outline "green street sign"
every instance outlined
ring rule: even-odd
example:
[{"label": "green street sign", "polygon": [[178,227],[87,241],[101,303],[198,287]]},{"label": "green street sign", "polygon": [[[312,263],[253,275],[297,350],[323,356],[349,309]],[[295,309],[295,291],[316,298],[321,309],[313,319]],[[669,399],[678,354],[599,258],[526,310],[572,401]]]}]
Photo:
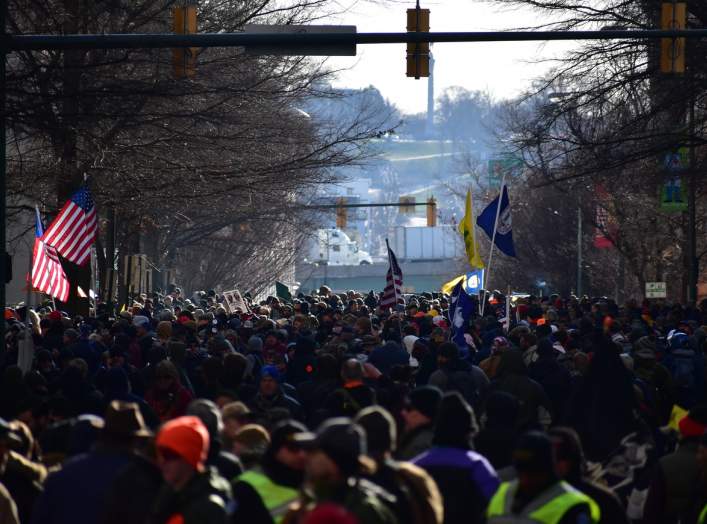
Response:
[{"label": "green street sign", "polygon": [[520,176],[522,173],[523,167],[523,163],[520,158],[509,155],[488,160],[488,173],[489,187],[494,187],[499,188],[504,175],[507,179]]},{"label": "green street sign", "polygon": [[678,213],[687,211],[688,206],[686,193],[683,182],[680,177],[675,177],[670,179],[660,187],[660,206],[661,210],[670,213]]}]

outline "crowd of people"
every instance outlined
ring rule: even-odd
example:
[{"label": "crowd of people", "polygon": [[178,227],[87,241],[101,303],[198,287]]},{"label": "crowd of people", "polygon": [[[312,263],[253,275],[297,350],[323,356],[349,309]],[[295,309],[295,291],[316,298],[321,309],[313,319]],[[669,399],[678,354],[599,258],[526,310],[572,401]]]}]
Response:
[{"label": "crowd of people", "polygon": [[507,296],[490,294],[482,316],[477,314],[464,326],[449,322],[450,297],[436,293],[405,296],[405,304],[383,309],[377,293],[333,293],[328,287],[287,301],[272,297],[235,308],[212,290],[185,297],[179,288],[138,298],[120,313],[104,306],[86,319],[47,307],[6,309],[6,339],[0,387],[0,524],[318,524],[612,523],[704,523],[707,516],[707,407],[705,373],[707,306],[684,306],[658,301],[619,305],[607,298],[522,297],[514,300],[505,319]]}]

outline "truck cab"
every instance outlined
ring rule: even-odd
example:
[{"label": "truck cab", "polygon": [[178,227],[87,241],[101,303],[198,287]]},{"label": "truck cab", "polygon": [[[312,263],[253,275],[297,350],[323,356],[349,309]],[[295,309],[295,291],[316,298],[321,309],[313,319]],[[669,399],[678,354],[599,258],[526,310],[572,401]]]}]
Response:
[{"label": "truck cab", "polygon": [[317,233],[317,240],[311,252],[311,257],[310,262],[314,263],[339,266],[340,265],[361,265],[372,264],[372,259],[369,253],[359,249],[357,242],[352,240],[344,231],[336,228],[329,229],[320,229]]}]

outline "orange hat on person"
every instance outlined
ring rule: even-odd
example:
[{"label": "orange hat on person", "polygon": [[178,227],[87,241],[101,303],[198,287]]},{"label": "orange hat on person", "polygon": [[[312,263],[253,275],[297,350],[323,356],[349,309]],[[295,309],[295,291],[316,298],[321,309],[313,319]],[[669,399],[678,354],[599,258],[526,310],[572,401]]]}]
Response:
[{"label": "orange hat on person", "polygon": [[165,449],[179,456],[198,471],[204,471],[210,443],[208,430],[199,418],[192,416],[183,416],[172,420],[163,425],[156,437],[156,448]]}]

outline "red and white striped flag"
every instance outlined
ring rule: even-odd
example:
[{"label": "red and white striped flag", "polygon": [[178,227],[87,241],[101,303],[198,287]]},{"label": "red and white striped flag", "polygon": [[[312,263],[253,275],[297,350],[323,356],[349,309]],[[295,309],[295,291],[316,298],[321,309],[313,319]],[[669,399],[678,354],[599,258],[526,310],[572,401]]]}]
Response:
[{"label": "red and white striped flag", "polygon": [[33,253],[33,262],[31,278],[31,283],[34,288],[56,298],[62,302],[66,302],[69,295],[69,284],[60,261],[54,248],[46,244],[42,239],[43,233],[43,228],[38,208],[36,211],[36,235]]},{"label": "red and white striped flag", "polygon": [[42,239],[47,245],[56,248],[56,251],[69,261],[82,265],[89,261],[91,246],[95,240],[97,232],[97,218],[95,205],[87,186],[82,186],[66,203],[54,220],[47,229]]},{"label": "red and white striped flag", "polygon": [[403,275],[394,253],[390,248],[387,239],[386,244],[388,252],[389,264],[389,269],[386,275],[386,286],[384,290],[380,305],[381,308],[392,308],[399,304],[404,304],[404,300],[402,294]]}]

